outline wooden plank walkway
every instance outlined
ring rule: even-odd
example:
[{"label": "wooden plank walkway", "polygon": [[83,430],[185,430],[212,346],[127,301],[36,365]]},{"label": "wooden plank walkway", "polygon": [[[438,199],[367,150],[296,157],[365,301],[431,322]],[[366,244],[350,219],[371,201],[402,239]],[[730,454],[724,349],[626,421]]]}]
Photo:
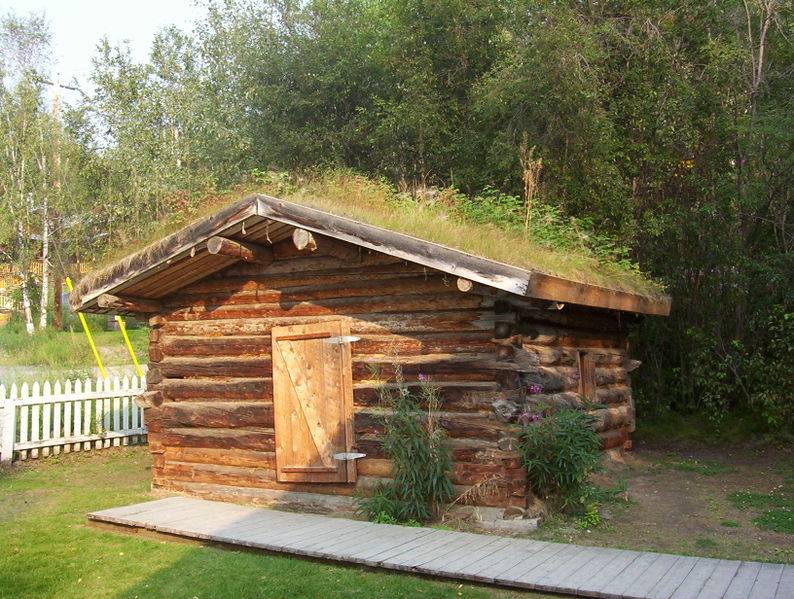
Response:
[{"label": "wooden plank walkway", "polygon": [[300,514],[183,497],[172,497],[155,501],[95,512],[88,515],[89,520],[201,540],[415,573],[588,597],[624,599],[794,599],[794,565],[736,561],[589,547],[468,533],[380,524],[309,514]]}]

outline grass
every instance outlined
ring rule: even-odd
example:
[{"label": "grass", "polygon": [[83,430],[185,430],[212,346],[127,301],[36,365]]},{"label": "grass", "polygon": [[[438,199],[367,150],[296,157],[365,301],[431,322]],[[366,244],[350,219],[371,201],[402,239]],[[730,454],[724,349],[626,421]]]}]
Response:
[{"label": "grass", "polygon": [[[462,217],[452,206],[456,191],[442,189],[439,194],[443,201],[419,202],[404,194],[398,194],[393,187],[382,181],[377,181],[346,171],[331,171],[310,176],[294,177],[281,173],[261,173],[258,185],[245,185],[223,194],[214,194],[198,201],[190,214],[171,219],[139,244],[116,249],[101,261],[103,265],[111,263],[180,228],[189,222],[212,213],[252,192],[259,192],[424,239],[498,261],[580,282],[657,297],[664,292],[661,287],[635,270],[608,259],[601,259],[587,249],[585,242],[571,244],[564,250],[535,242],[531,231],[526,235],[523,230],[473,222]],[[558,232],[559,236],[588,238],[586,234],[571,230]]]},{"label": "grass", "polygon": [[106,531],[86,526],[86,512],[154,499],[148,491],[150,462],[147,447],[109,449],[95,454],[72,454],[30,463],[0,473],[0,599],[76,599],[81,598],[148,599],[229,599],[345,597],[390,598],[492,598],[525,597],[538,599],[550,596],[439,581],[395,573],[382,573],[283,556],[227,550]]},{"label": "grass", "polygon": [[[81,328],[58,332],[49,328],[35,333],[31,336],[20,329],[7,325],[0,328],[0,366],[37,366],[36,371],[29,376],[23,375],[10,376],[6,372],[0,383],[5,384],[26,382],[27,378],[38,380],[50,379],[79,378],[87,376],[96,364],[87,339]],[[101,331],[95,324],[92,328],[92,334],[104,366],[128,365],[132,362],[124,342],[122,335],[119,331]],[[147,362],[148,331],[144,328],[127,330],[137,358],[142,364]]]},{"label": "grass", "polygon": [[688,460],[677,460],[670,461],[670,467],[679,471],[692,472],[708,476],[713,476],[719,474],[734,472],[735,468],[723,465],[718,460],[700,460],[696,459]]},{"label": "grass", "polygon": [[761,513],[753,519],[753,523],[763,529],[781,533],[794,534],[794,459],[790,459],[778,465],[777,469],[783,477],[783,484],[779,485],[769,493],[760,493],[739,491],[728,494],[727,499],[734,507],[743,511],[752,510]]}]

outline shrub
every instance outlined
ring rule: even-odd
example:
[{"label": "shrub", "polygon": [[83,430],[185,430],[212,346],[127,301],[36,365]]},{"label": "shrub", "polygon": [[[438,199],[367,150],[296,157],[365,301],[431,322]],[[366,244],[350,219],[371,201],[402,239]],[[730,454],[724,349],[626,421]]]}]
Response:
[{"label": "shrub", "polygon": [[[452,467],[451,453],[446,443],[446,434],[439,426],[435,415],[440,405],[440,396],[437,388],[425,380],[421,385],[418,395],[411,394],[404,384],[400,384],[396,390],[381,389],[381,399],[392,412],[384,417],[384,445],[387,456],[392,460],[391,481],[376,484],[369,496],[360,495],[356,497],[357,512],[366,516],[370,520],[404,522],[430,520],[437,515],[440,507],[452,497],[453,489],[448,473]],[[422,404],[427,405],[427,412],[421,409]]]},{"label": "shrub", "polygon": [[594,500],[586,482],[587,476],[601,468],[600,455],[600,440],[594,430],[594,417],[583,411],[565,408],[523,427],[520,434],[520,447],[533,492],[542,498],[559,503],[561,508],[576,511],[583,507],[587,509],[593,507]]}]

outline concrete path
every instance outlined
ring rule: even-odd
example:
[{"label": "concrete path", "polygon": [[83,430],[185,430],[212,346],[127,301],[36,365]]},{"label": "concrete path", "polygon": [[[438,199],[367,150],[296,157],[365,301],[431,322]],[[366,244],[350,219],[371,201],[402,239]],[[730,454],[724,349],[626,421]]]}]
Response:
[{"label": "concrete path", "polygon": [[794,599],[794,565],[724,560],[561,544],[505,537],[373,523],[309,514],[300,514],[183,497],[170,498],[91,513],[88,520],[121,526],[138,528],[195,539],[381,568],[587,597],[623,599]]}]

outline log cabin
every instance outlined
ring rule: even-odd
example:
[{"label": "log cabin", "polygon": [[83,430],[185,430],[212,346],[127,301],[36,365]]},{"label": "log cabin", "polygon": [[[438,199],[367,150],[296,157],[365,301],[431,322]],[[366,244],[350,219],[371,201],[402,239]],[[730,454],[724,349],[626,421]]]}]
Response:
[{"label": "log cabin", "polygon": [[307,206],[255,193],[83,278],[70,299],[73,309],[83,312],[137,316],[150,324],[148,390],[136,400],[145,407],[154,488],[212,499],[292,506],[307,511],[352,512],[355,494],[392,475],[379,435],[384,415],[378,396],[399,370],[409,390],[427,376],[439,387],[443,402],[439,418],[449,437],[455,464],[450,476],[458,493],[489,481],[493,492],[477,495],[476,504],[500,508],[526,508],[531,493],[516,445],[521,414],[564,405],[589,410],[597,417],[597,429],[604,449],[629,447],[635,418],[629,374],[639,363],[628,357],[627,329],[644,315],[668,315],[671,299],[661,293],[643,293],[584,283],[500,262]]}]

